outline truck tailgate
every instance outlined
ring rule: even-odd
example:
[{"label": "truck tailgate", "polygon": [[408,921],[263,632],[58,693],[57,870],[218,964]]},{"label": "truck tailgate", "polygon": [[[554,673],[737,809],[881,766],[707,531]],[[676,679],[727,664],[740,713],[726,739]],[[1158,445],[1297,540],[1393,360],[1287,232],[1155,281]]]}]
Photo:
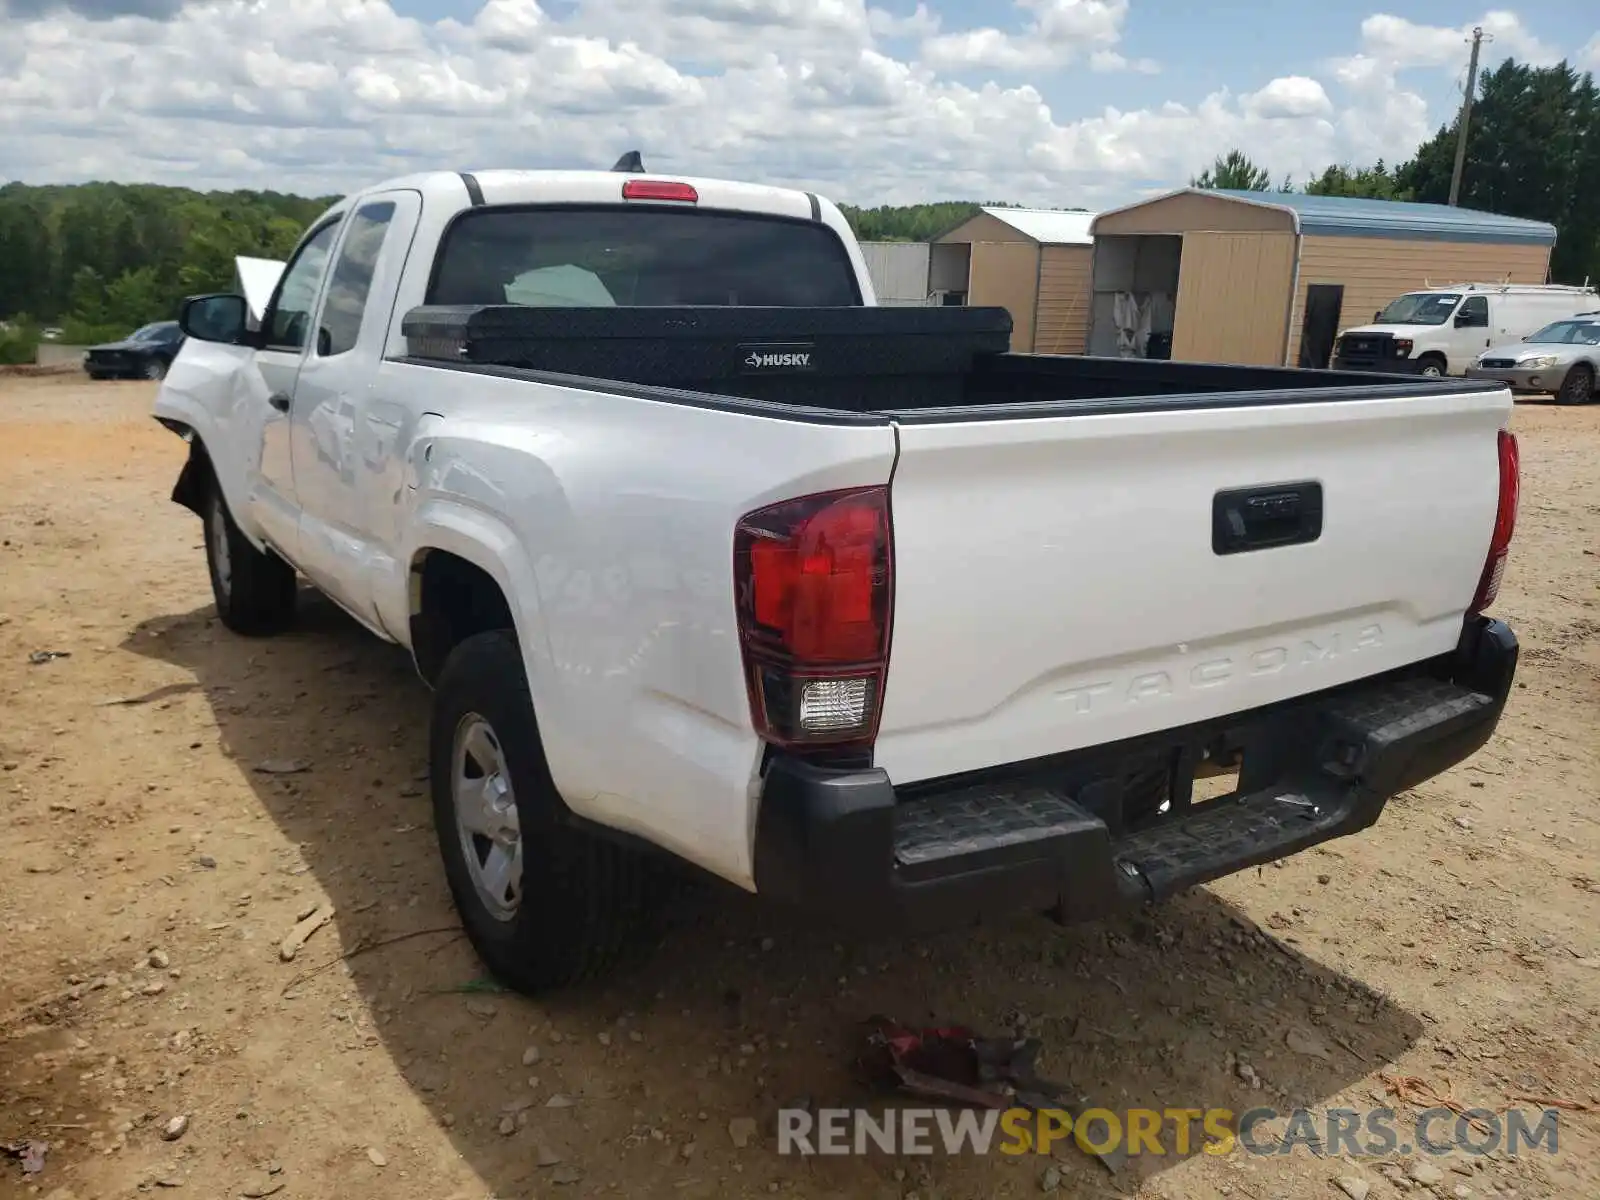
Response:
[{"label": "truck tailgate", "polygon": [[902,422],[892,487],[894,587],[892,644],[875,760],[898,785],[1115,741],[1282,701],[1448,652],[1455,646],[1488,551],[1498,498],[1497,433],[1509,420],[1509,392],[1436,395],[1170,407],[989,419],[951,414]]}]

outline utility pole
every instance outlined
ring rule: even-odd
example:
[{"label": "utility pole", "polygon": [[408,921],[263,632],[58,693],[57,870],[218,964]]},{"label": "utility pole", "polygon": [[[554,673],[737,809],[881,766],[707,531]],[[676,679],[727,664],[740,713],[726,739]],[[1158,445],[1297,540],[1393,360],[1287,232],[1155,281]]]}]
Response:
[{"label": "utility pole", "polygon": [[1458,136],[1448,201],[1449,206],[1457,206],[1465,161],[1469,126],[1474,97],[1481,44],[1486,36],[1482,27],[1473,27],[1470,58],[1462,107],[1458,123]]}]

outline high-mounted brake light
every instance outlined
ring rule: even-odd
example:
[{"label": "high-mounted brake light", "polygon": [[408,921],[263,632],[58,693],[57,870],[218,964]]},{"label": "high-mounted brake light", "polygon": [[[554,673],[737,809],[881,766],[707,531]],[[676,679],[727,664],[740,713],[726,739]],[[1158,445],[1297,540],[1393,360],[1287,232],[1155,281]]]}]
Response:
[{"label": "high-mounted brake light", "polygon": [[697,203],[699,194],[692,185],[679,182],[630,179],[622,184],[622,194],[623,200],[646,200]]},{"label": "high-mounted brake light", "polygon": [[735,528],[734,571],[739,628],[753,721],[763,738],[780,745],[848,745],[870,743],[876,735],[886,669],[892,611],[892,551],[887,488],[873,487],[823,493],[777,504],[746,515]]},{"label": "high-mounted brake light", "polygon": [[1503,577],[1509,549],[1514,533],[1520,497],[1520,453],[1515,435],[1502,429],[1498,435],[1499,487],[1497,510],[1490,547],[1475,595],[1468,611],[1471,615],[1481,613],[1494,602]]}]

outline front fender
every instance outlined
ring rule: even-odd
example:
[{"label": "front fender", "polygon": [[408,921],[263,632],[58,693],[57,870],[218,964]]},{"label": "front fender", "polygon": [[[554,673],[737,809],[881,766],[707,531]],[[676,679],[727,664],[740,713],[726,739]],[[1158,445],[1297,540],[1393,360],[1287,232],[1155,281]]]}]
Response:
[{"label": "front fender", "polygon": [[203,502],[214,478],[241,533],[260,550],[264,544],[247,503],[247,463],[240,449],[237,409],[240,372],[249,365],[247,348],[206,343],[176,356],[152,404],[152,416],[164,425],[184,434],[191,451],[176,483],[171,500],[203,516]]}]

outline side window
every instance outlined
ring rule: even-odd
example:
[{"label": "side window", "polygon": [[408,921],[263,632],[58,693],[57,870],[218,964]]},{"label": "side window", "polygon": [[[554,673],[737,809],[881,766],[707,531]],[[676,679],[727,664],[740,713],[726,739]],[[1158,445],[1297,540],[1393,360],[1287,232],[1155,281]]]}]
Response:
[{"label": "side window", "polygon": [[268,315],[264,344],[271,349],[299,349],[305,346],[318,290],[339,223],[336,219],[316,232],[300,249],[285,269]]},{"label": "side window", "polygon": [[324,357],[342,354],[354,348],[359,336],[378,258],[395,212],[394,202],[379,202],[362,206],[353,217],[333,269],[321,316],[316,354]]},{"label": "side window", "polygon": [[1467,327],[1487,327],[1489,314],[1487,297],[1481,296],[1473,296],[1466,299],[1463,303],[1458,314],[1462,319],[1461,324]]}]

